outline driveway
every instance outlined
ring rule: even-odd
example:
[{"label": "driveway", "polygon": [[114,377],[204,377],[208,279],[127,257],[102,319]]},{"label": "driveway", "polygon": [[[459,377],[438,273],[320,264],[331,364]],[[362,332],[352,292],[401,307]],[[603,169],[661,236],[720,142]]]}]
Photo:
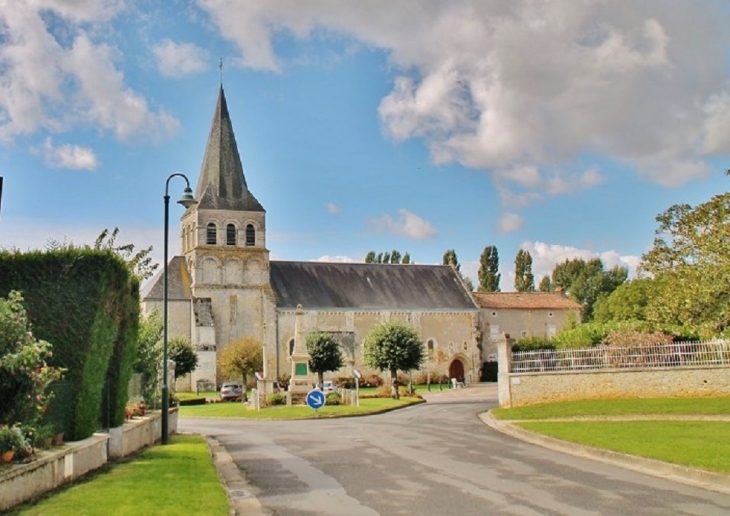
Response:
[{"label": "driveway", "polygon": [[496,385],[480,384],[463,389],[427,394],[428,403],[376,416],[352,418],[269,422],[180,418],[179,430],[211,435],[223,445],[246,476],[265,513],[283,515],[479,515],[607,515],[674,514],[709,515],[730,514],[730,495],[704,490],[587,459],[567,455],[513,439],[485,426],[476,414],[496,406]]}]

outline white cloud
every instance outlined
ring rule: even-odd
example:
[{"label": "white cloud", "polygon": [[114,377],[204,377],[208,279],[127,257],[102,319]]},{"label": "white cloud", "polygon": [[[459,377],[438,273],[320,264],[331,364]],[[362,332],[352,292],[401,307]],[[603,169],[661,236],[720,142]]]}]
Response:
[{"label": "white cloud", "polygon": [[435,237],[437,232],[429,222],[405,209],[398,209],[398,217],[394,219],[390,214],[384,214],[379,218],[370,221],[370,225],[380,232],[389,232],[409,239],[418,240],[427,240]]},{"label": "white cloud", "polygon": [[[197,0],[225,36],[239,47],[243,65],[277,71],[283,66],[271,42],[280,32],[302,39],[341,35],[386,52],[395,73],[392,91],[381,100],[379,111],[385,133],[398,140],[421,138],[426,142],[436,163],[453,161],[484,170],[540,170],[540,176],[549,177],[552,195],[563,195],[577,186],[596,186],[599,175],[559,170],[566,163],[591,153],[629,164],[650,181],[676,186],[706,174],[705,160],[730,150],[730,86],[726,68],[717,65],[727,60],[726,12],[722,3],[629,3],[618,0],[602,2],[484,2],[477,0],[429,3],[413,0],[342,3],[318,1],[239,2],[235,0]],[[536,175],[515,177],[524,186]]]},{"label": "white cloud", "polygon": [[97,168],[98,164],[97,157],[91,148],[74,145],[65,144],[54,146],[52,142],[51,138],[45,138],[43,145],[33,150],[42,155],[46,163],[52,167],[79,170],[93,170]]},{"label": "white cloud", "polygon": [[165,39],[153,47],[153,52],[157,60],[158,68],[163,75],[171,77],[182,77],[200,72],[207,68],[208,53],[204,50],[192,43],[178,43],[174,42],[169,39]]},{"label": "white cloud", "polygon": [[[11,142],[18,135],[29,134],[42,129],[60,132],[69,130],[80,124],[93,125],[113,132],[117,138],[123,140],[138,134],[155,138],[164,137],[177,129],[179,123],[168,114],[151,109],[143,96],[125,85],[124,75],[114,63],[121,57],[113,46],[100,39],[110,31],[109,21],[125,4],[121,1],[103,1],[81,0],[74,2],[55,0],[17,0],[12,3],[12,8],[0,9],[0,26],[2,30],[2,44],[0,48],[0,83],[3,93],[0,97],[0,142]],[[56,17],[48,18],[50,12]]]},{"label": "white cloud", "polygon": [[342,212],[342,208],[334,203],[328,202],[326,205],[326,209],[330,214],[335,215],[339,214]]},{"label": "white cloud", "polygon": [[566,246],[535,241],[536,242],[525,242],[521,245],[521,249],[529,251],[533,260],[532,270],[537,282],[544,276],[551,274],[554,266],[567,260],[578,258],[585,260],[600,258],[607,269],[617,266],[628,267],[630,277],[634,276],[641,257],[631,255],[623,256],[613,250],[598,253],[589,250]]},{"label": "white cloud", "polygon": [[516,231],[522,228],[524,221],[523,217],[517,214],[513,213],[503,213],[499,218],[497,223],[497,227],[500,233],[511,233]]}]

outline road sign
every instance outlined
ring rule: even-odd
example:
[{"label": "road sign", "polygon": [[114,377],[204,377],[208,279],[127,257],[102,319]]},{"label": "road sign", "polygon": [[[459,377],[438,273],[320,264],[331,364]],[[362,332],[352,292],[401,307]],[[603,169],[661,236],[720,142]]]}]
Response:
[{"label": "road sign", "polygon": [[359,370],[355,369],[354,368],[353,372],[354,377],[357,379],[363,378]]},{"label": "road sign", "polygon": [[308,392],[306,396],[306,402],[309,407],[315,410],[322,408],[326,403],[326,398],[325,393],[317,389],[315,389]]}]

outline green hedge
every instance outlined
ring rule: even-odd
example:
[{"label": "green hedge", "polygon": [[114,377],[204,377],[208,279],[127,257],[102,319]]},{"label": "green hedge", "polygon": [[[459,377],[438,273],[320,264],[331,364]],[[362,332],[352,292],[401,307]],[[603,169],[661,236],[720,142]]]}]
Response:
[{"label": "green hedge", "polygon": [[[72,397],[69,408],[68,394],[57,396],[53,403],[63,403],[70,414],[64,414],[64,420],[57,422],[71,441],[88,437],[108,421],[115,425],[123,423],[127,386],[136,352],[139,300],[138,283],[123,260],[112,252],[75,248],[44,252],[37,251],[25,253],[14,251],[0,252],[0,296],[6,296],[12,289],[22,293],[35,336],[53,344],[52,366],[67,368],[63,382],[71,387]],[[107,383],[110,411],[107,418],[102,416],[102,403],[107,404],[107,396],[102,396]],[[51,407],[50,412],[63,413],[64,411]]]}]

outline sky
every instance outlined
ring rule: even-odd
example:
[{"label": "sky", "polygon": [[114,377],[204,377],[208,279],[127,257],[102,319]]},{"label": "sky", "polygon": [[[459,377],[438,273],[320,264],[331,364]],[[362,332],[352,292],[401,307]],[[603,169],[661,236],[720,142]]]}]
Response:
[{"label": "sky", "polygon": [[[607,267],[626,266],[633,276],[642,254],[652,248],[657,215],[678,202],[696,205],[727,189],[730,148],[730,3],[719,1],[603,1],[371,0],[367,2],[279,0],[0,0],[0,174],[4,179],[0,219],[0,248],[43,249],[51,241],[90,245],[104,228],[119,228],[118,242],[153,247],[153,257],[163,259],[163,193],[168,175],[180,171],[196,184],[219,87],[222,80],[249,189],[267,210],[267,246],[274,260],[363,261],[368,251],[408,251],[415,263],[440,264],[445,250],[455,249],[463,272],[476,283],[480,254],[489,244],[498,247],[502,291],[514,290],[514,259],[519,249],[530,251],[536,283],[564,259],[600,257]],[[170,254],[179,252],[179,206],[171,207]],[[173,199],[183,192],[184,180],[175,177],[169,185]]]}]

